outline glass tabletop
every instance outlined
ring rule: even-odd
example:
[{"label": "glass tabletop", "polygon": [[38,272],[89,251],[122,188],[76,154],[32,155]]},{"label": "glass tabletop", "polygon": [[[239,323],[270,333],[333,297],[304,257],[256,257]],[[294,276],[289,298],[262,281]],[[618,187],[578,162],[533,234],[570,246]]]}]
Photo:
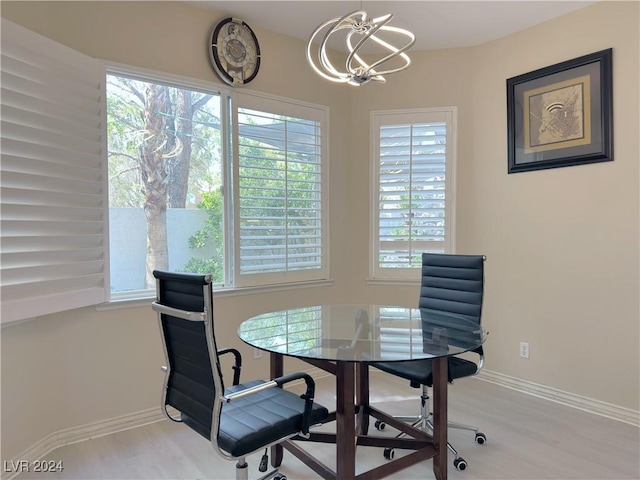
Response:
[{"label": "glass tabletop", "polygon": [[260,314],[245,321],[238,328],[238,335],[245,343],[263,350],[293,357],[339,361],[365,362],[398,361],[456,355],[480,347],[486,338],[486,332],[474,318],[463,315],[442,313],[426,309],[416,309],[394,306],[366,305],[319,305]]}]

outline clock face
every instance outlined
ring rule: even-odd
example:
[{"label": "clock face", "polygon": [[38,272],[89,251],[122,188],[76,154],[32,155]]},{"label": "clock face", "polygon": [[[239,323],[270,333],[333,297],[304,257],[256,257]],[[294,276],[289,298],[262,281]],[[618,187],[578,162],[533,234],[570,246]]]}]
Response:
[{"label": "clock face", "polygon": [[257,75],[260,64],[260,48],[256,37],[253,31],[245,22],[230,17],[218,22],[213,29],[211,37],[210,54],[212,66],[221,79],[232,86],[241,86],[253,80]]}]

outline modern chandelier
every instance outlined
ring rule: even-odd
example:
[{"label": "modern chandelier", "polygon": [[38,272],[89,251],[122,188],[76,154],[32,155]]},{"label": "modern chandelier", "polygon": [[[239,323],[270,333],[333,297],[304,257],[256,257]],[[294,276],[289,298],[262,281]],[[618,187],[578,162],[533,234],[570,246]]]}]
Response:
[{"label": "modern chandelier", "polygon": [[[306,54],[308,62],[318,74],[328,80],[341,83],[347,83],[358,86],[373,81],[385,83],[385,75],[402,71],[409,67],[411,58],[405,53],[415,42],[415,35],[407,30],[387,25],[393,19],[393,14],[389,14],[376,18],[371,19],[363,10],[353,12],[347,15],[329,20],[321,24],[312,34],[307,45]],[[343,35],[349,52],[344,60],[344,70],[338,69],[330,59],[327,50],[327,43],[331,37],[337,37],[340,31]],[[381,47],[387,54],[369,64],[365,62],[359,52],[370,41],[374,42]],[[320,45],[313,46],[313,41],[325,32]],[[406,42],[401,46],[395,46],[388,42],[398,40]]]}]

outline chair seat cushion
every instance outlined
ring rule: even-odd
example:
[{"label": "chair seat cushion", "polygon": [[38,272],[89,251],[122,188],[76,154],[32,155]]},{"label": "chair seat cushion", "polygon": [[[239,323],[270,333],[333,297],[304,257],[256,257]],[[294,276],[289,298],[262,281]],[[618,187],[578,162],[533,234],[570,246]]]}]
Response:
[{"label": "chair seat cushion", "polygon": [[[219,447],[234,457],[243,456],[280,439],[301,432],[302,418],[305,405],[305,400],[293,393],[280,388],[274,387],[237,399],[230,403],[223,405],[222,410],[219,437]],[[328,417],[328,409],[314,402],[310,425],[321,423]],[[233,393],[265,382],[260,380],[256,380],[234,386],[225,390],[226,394]]]},{"label": "chair seat cushion", "polygon": [[[377,362],[370,364],[374,367],[389,373],[406,379],[413,383],[424,385],[431,387],[433,383],[432,359],[393,362]],[[448,360],[449,381],[473,375],[477,372],[477,366],[474,362],[457,357],[449,357]]]}]

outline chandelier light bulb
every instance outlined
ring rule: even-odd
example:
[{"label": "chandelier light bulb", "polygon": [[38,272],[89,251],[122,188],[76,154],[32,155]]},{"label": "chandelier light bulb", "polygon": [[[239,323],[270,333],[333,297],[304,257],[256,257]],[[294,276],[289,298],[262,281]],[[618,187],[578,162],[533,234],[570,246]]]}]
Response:
[{"label": "chandelier light bulb", "polygon": [[[344,16],[328,20],[320,25],[312,34],[307,44],[306,52],[307,60],[316,73],[330,81],[355,85],[360,85],[373,81],[385,83],[385,75],[399,72],[408,68],[411,62],[409,56],[405,53],[415,42],[414,34],[404,29],[387,25],[394,18],[391,13],[371,20],[365,11],[356,11]],[[349,52],[344,60],[344,69],[340,70],[332,63],[327,52],[327,41],[333,36],[344,30],[348,31],[345,36],[346,45]],[[374,42],[389,53],[370,64],[364,61],[359,52],[370,41]],[[378,32],[389,32],[396,37],[405,37],[406,44],[397,47],[377,36]],[[400,64],[392,68],[383,69],[383,64],[395,58]],[[326,30],[318,47],[313,45],[314,40]]]}]

